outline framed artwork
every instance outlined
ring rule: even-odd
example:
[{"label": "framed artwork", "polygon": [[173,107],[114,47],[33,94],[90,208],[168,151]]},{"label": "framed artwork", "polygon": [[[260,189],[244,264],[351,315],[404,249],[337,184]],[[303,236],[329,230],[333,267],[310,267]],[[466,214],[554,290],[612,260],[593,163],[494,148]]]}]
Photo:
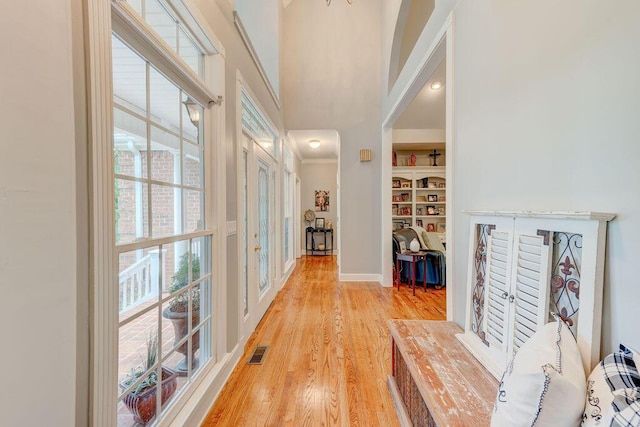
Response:
[{"label": "framed artwork", "polygon": [[401,188],[411,188],[411,182],[402,182],[401,184]]},{"label": "framed artwork", "polygon": [[422,219],[417,219],[416,221],[416,225],[419,227],[423,227],[423,223]]},{"label": "framed artwork", "polygon": [[392,216],[397,216],[398,214],[398,206],[396,205],[392,205]]},{"label": "framed artwork", "polygon": [[315,190],[315,212],[329,212],[330,208],[330,192],[327,190]]},{"label": "framed artwork", "polygon": [[424,211],[422,207],[417,207],[416,210],[416,215],[424,215]]},{"label": "framed artwork", "polygon": [[315,228],[318,229],[324,229],[325,227],[325,219],[323,218],[316,218],[315,223]]},{"label": "framed artwork", "polygon": [[446,232],[446,223],[438,223],[436,226],[436,231],[440,233],[442,233]]},{"label": "framed artwork", "polygon": [[438,195],[429,195],[427,196],[428,202],[438,202]]},{"label": "framed artwork", "polygon": [[401,202],[402,200],[402,195],[400,194],[396,194],[392,195],[392,201],[395,202]]},{"label": "framed artwork", "polygon": [[398,179],[393,179],[392,182],[392,187],[395,188],[401,188],[401,181]]},{"label": "framed artwork", "polygon": [[427,232],[435,232],[436,230],[436,228],[435,223],[428,223],[427,226]]},{"label": "framed artwork", "polygon": [[434,206],[427,206],[427,215],[438,215],[438,212],[436,207]]}]

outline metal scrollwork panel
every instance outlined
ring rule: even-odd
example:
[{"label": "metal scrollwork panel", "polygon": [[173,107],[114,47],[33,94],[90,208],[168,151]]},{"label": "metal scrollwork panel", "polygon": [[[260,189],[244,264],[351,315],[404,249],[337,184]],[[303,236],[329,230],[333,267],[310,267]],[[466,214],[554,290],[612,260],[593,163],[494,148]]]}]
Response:
[{"label": "metal scrollwork panel", "polygon": [[[553,249],[552,268],[550,283],[550,313],[557,313],[567,325],[575,337],[577,329],[579,310],[579,303],[581,276],[582,246],[582,235],[563,232],[553,232]],[[551,314],[549,320],[552,320]]]},{"label": "metal scrollwork panel", "polygon": [[472,312],[471,329],[481,340],[486,345],[490,345],[486,339],[484,329],[485,295],[485,287],[488,238],[491,232],[495,227],[494,225],[480,224],[476,224],[476,230],[474,264],[474,269],[473,273],[475,278],[472,295]]}]

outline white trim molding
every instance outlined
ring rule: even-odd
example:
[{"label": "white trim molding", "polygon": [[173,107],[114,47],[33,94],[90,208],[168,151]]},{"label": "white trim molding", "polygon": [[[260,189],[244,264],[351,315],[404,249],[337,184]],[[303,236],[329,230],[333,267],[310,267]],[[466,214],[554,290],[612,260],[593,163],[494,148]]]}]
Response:
[{"label": "white trim molding", "polygon": [[304,159],[300,162],[303,164],[336,164],[338,163],[338,159],[328,159],[324,158],[326,159]]},{"label": "white trim molding", "polygon": [[111,35],[111,4],[102,0],[88,0],[86,7],[86,55],[88,79],[89,145],[89,173],[91,178],[90,195],[90,300],[93,304],[91,321],[90,402],[90,423],[96,427],[108,427],[116,425],[116,412],[117,398],[116,394],[118,377],[118,359],[111,354],[118,345],[118,291],[113,285],[117,278],[113,243],[115,239],[113,159],[113,131]]},{"label": "white trim molding", "polygon": [[[339,281],[346,282],[376,282],[384,286],[382,282],[382,275],[378,274],[350,274],[340,273],[339,276]],[[392,286],[387,286],[390,287]]]}]

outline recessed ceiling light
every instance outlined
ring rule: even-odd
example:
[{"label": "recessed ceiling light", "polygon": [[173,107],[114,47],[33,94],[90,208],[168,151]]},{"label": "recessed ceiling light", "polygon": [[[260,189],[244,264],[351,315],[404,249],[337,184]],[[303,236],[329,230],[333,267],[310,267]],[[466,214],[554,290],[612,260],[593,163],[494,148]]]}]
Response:
[{"label": "recessed ceiling light", "polygon": [[320,145],[320,141],[318,140],[310,140],[309,142],[309,146],[313,149],[315,149],[319,147]]},{"label": "recessed ceiling light", "polygon": [[435,82],[433,82],[430,87],[432,88],[430,89],[436,90],[440,89],[442,87],[442,83],[437,81]]}]

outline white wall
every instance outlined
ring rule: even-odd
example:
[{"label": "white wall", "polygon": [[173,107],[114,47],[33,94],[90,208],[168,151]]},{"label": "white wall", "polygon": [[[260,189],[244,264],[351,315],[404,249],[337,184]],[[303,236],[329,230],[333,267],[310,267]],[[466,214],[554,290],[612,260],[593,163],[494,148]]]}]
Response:
[{"label": "white wall", "polygon": [[279,0],[235,0],[235,7],[250,38],[254,49],[276,94],[279,95],[280,91],[280,64],[279,60],[280,48],[280,25]]},{"label": "white wall", "polygon": [[[640,148],[638,137],[640,133],[640,57],[637,52],[640,41],[640,3],[632,0],[609,2],[587,1],[555,1],[519,2],[490,0],[461,2],[456,12],[455,27],[455,209],[576,210],[611,212],[619,215],[609,226],[605,278],[603,349],[607,353],[621,341],[640,348],[636,317],[640,295],[636,267],[640,254],[640,200],[638,196]],[[456,222],[456,277],[461,281],[467,278],[468,217],[458,214]],[[456,321],[463,323],[464,285],[456,288]]]},{"label": "white wall", "polygon": [[[313,210],[317,218],[324,218],[331,221],[334,229],[337,227],[337,162],[329,163],[312,163],[306,162],[302,163],[301,174],[301,216],[303,216],[305,211],[309,209]],[[314,195],[316,190],[330,190],[330,210],[327,212],[315,212],[315,199]],[[301,233],[301,246],[303,250],[303,255],[305,252],[305,240],[306,232]],[[334,230],[334,249],[337,249],[337,235]],[[303,232],[307,225],[303,219],[301,225]],[[312,223],[311,226],[316,226]]]},{"label": "white wall", "polygon": [[[380,222],[380,193],[379,188],[381,164],[380,105],[381,57],[380,44],[381,0],[354,1],[351,5],[344,1],[334,1],[328,8],[325,1],[298,0],[291,3],[284,11],[284,43],[283,94],[285,106],[285,124],[288,129],[338,129],[341,139],[340,161],[341,193],[341,274],[380,274],[380,234],[371,230],[378,230]],[[374,160],[364,163],[359,162],[359,149],[372,148]]]},{"label": "white wall", "polygon": [[2,356],[4,397],[0,401],[0,410],[3,425],[33,425],[72,426],[76,424],[76,320],[77,306],[76,247],[75,136],[71,22],[72,6],[77,2],[67,1],[19,2],[11,3],[11,11],[0,15],[0,49],[3,67],[0,83],[0,127],[3,133],[0,148],[0,280],[3,297],[0,323],[3,346]]}]

